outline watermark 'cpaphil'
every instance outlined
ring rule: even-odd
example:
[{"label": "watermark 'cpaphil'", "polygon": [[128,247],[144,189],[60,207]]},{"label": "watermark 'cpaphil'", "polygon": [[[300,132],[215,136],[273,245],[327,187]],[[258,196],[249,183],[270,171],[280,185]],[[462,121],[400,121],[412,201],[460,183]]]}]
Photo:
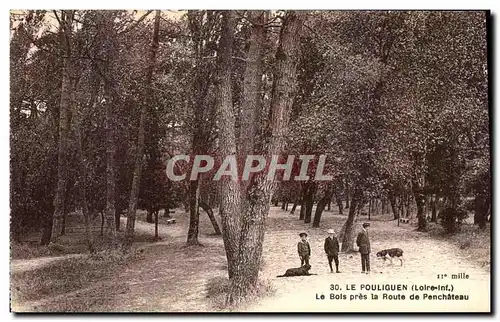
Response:
[{"label": "watermark 'cpaphil'", "polygon": [[[277,155],[268,156],[256,155],[249,155],[240,159],[235,155],[228,155],[223,158],[218,156],[202,155],[176,155],[168,160],[166,169],[167,177],[173,181],[191,180],[191,181],[199,179],[200,174],[207,173],[211,174],[212,180],[218,181],[226,176],[235,181],[248,181],[253,175],[262,173],[266,175],[267,180],[275,180],[278,178],[283,181],[309,181],[313,176],[315,181],[329,181],[333,180],[333,176],[325,173],[327,155],[300,155],[297,157],[294,155],[283,156]],[[279,176],[276,173],[281,172]]]}]

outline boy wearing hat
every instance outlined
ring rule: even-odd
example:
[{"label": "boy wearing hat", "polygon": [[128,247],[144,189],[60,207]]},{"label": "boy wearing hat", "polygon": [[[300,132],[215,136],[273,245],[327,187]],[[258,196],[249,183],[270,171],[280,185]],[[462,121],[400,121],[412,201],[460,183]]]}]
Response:
[{"label": "boy wearing hat", "polygon": [[369,223],[363,223],[362,227],[362,231],[358,234],[356,242],[358,247],[359,247],[359,251],[361,255],[362,273],[370,274],[370,260],[369,255],[371,250],[370,245],[369,237],[368,234],[368,230],[367,230],[370,225]]},{"label": "boy wearing hat", "polygon": [[298,243],[298,253],[301,260],[301,266],[305,265],[303,264],[309,265],[309,258],[311,254],[311,249],[309,244],[307,240],[307,233],[303,232],[298,235],[302,238],[301,239]]},{"label": "boy wearing hat", "polygon": [[329,266],[331,270],[331,273],[333,273],[332,260],[336,261],[335,262],[336,269],[336,273],[340,273],[339,270],[339,259],[338,261],[339,245],[338,240],[333,229],[330,229],[326,232],[330,235],[325,239],[324,250],[327,255]]}]

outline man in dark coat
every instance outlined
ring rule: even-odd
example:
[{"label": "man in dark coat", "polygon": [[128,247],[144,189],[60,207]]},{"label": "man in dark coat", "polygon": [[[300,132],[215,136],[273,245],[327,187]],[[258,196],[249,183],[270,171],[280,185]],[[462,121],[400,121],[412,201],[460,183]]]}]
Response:
[{"label": "man in dark coat", "polygon": [[362,228],[363,226],[362,231],[358,234],[356,242],[359,249],[360,255],[361,253],[362,273],[370,274],[370,260],[369,256],[371,251],[369,238],[368,233],[368,227],[371,225],[368,223],[363,223]]},{"label": "man in dark coat", "polygon": [[325,239],[324,249],[328,259],[329,266],[331,270],[331,273],[333,273],[332,260],[336,261],[335,262],[336,269],[336,273],[340,273],[339,268],[339,259],[338,261],[339,245],[338,240],[333,229],[329,229],[328,232],[329,236]]},{"label": "man in dark coat", "polygon": [[301,260],[301,266],[305,265],[303,264],[309,265],[309,259],[311,255],[311,249],[309,244],[307,240],[307,233],[303,232],[298,235],[301,237],[301,241],[298,242],[298,253]]}]

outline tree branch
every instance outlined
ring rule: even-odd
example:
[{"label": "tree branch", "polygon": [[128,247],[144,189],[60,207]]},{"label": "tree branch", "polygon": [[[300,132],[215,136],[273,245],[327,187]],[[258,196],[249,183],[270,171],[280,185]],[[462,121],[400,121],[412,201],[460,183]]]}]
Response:
[{"label": "tree branch", "polygon": [[127,33],[132,30],[136,28],[147,16],[153,12],[153,10],[148,10],[147,12],[131,25],[127,28],[118,34],[121,35]]}]

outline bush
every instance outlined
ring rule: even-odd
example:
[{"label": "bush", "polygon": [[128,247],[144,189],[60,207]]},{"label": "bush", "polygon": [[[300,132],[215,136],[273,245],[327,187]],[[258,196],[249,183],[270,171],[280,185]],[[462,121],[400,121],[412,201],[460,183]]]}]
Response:
[{"label": "bush", "polygon": [[456,208],[447,207],[441,211],[438,215],[438,219],[440,220],[440,223],[445,230],[447,234],[451,234],[455,233],[459,231],[463,220],[467,218],[467,213],[465,209],[461,208],[455,209]]}]

